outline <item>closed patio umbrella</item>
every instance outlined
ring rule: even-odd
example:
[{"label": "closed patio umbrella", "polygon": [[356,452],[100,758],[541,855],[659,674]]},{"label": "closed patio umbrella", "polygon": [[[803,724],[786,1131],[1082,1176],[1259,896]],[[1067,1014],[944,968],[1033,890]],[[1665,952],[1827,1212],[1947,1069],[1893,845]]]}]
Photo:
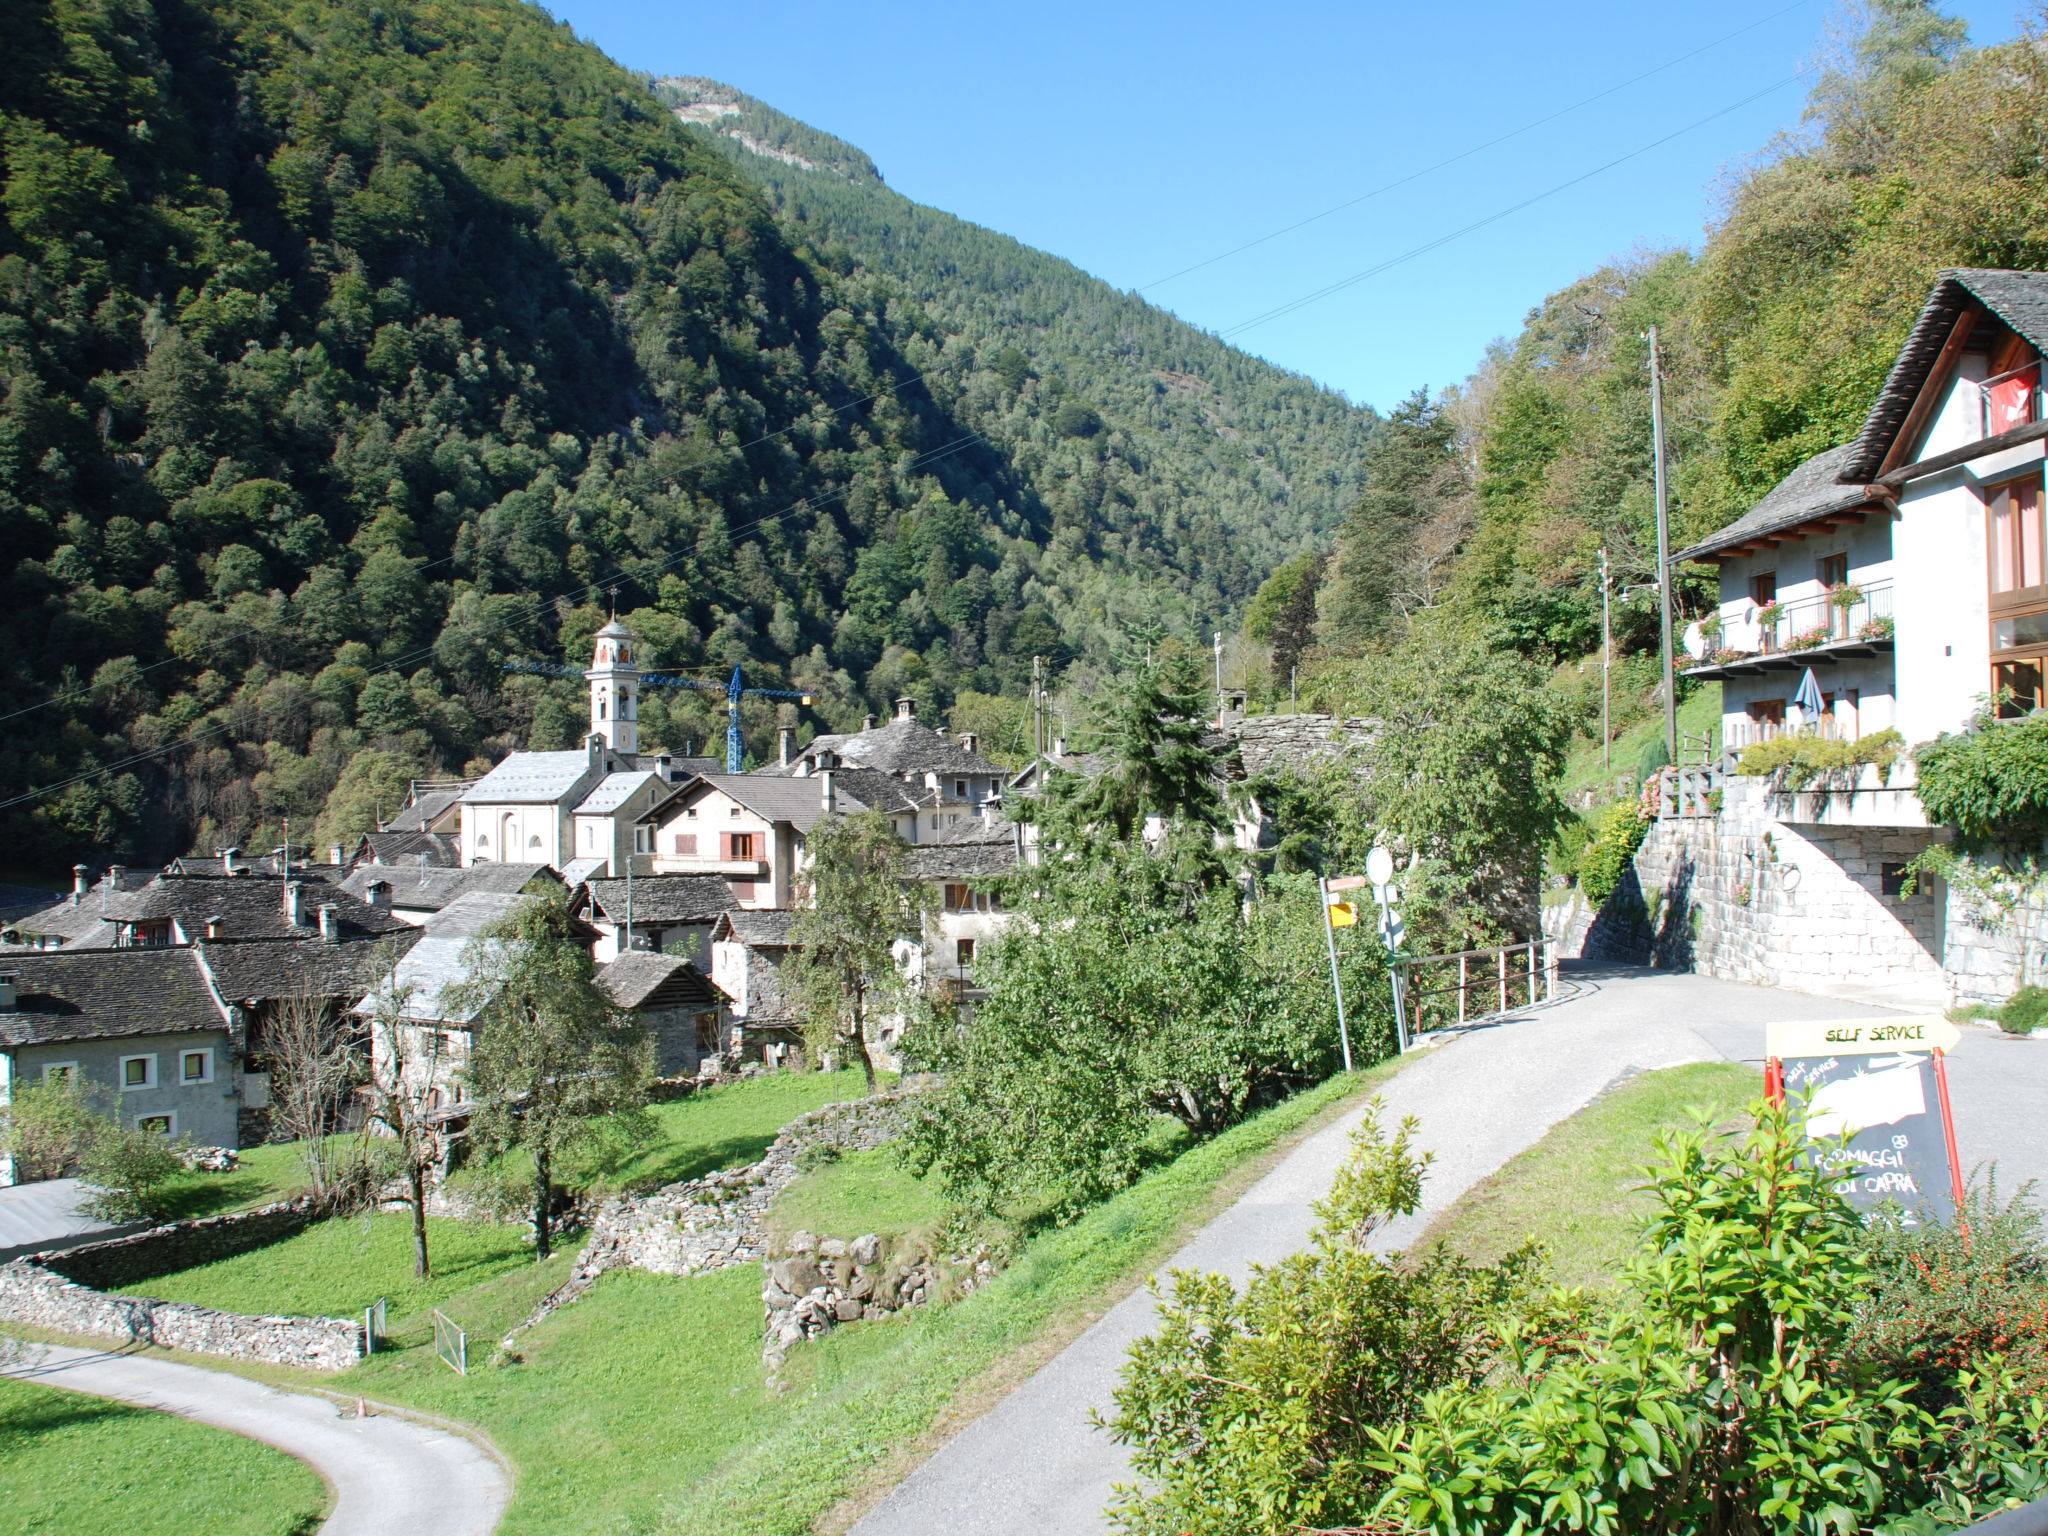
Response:
[{"label": "closed patio umbrella", "polygon": [[1793,703],[1801,711],[1804,723],[1818,723],[1825,713],[1825,705],[1813,669],[1805,669]]}]

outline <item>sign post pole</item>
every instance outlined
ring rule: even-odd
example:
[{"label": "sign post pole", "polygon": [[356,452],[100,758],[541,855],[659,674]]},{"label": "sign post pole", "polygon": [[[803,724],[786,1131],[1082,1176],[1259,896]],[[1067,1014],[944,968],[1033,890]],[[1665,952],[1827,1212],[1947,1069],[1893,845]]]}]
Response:
[{"label": "sign post pole", "polygon": [[1932,1067],[1941,1109],[1942,1124],[1950,1172],[1952,1194],[1958,1213],[1962,1210],[1965,1192],[1956,1140],[1945,1065],[1945,1051],[1937,1046],[1932,1053]]},{"label": "sign post pole", "polygon": [[1319,877],[1319,885],[1333,989],[1345,1069],[1347,1073],[1354,1070],[1342,984],[1334,933],[1334,922],[1331,910],[1331,893],[1327,879]]}]

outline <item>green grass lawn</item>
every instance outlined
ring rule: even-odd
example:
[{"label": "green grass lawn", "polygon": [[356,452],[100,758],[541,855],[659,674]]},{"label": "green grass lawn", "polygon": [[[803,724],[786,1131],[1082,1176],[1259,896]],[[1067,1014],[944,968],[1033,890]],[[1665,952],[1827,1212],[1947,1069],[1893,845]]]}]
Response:
[{"label": "green grass lawn", "polygon": [[1658,1130],[1691,1128],[1690,1109],[1704,1109],[1718,1121],[1732,1117],[1761,1092],[1762,1073],[1741,1063],[1695,1063],[1636,1076],[1553,1129],[1544,1138],[1473,1189],[1432,1224],[1417,1247],[1442,1240],[1475,1262],[1493,1261],[1531,1237],[1548,1243],[1559,1284],[1597,1285],[1612,1281],[1633,1245],[1649,1204],[1640,1189]]},{"label": "green grass lawn", "polygon": [[887,1240],[933,1224],[945,1207],[942,1188],[936,1174],[920,1178],[905,1165],[900,1145],[890,1144],[831,1162],[801,1176],[778,1196],[768,1214],[768,1225],[778,1236],[804,1229],[820,1235],[849,1238],[872,1232]]},{"label": "green grass lawn", "polygon": [[800,1115],[831,1103],[860,1098],[866,1093],[863,1073],[851,1069],[834,1073],[775,1073],[728,1085],[652,1109],[659,1135],[616,1170],[594,1182],[601,1191],[642,1191],[720,1170],[748,1165],[763,1156],[783,1126]]},{"label": "green grass lawn", "polygon": [[[1592,737],[1575,738],[1571,746],[1559,788],[1574,806],[1585,789],[1600,789],[1602,802],[1611,798],[1613,780],[1623,774],[1633,775],[1644,750],[1664,736],[1661,696],[1656,710],[1617,733],[1609,755],[1611,767],[1603,768],[1596,713]],[[1720,726],[1722,715],[1722,691],[1719,682],[1698,685],[1689,697],[1681,697],[1678,712],[1678,727],[1681,739],[1688,733],[1698,735]]]},{"label": "green grass lawn", "polygon": [[182,1172],[167,1186],[168,1219],[182,1220],[253,1208],[292,1197],[305,1191],[307,1181],[300,1144],[290,1143],[243,1149],[238,1155],[238,1167],[230,1173]]},{"label": "green grass lawn", "polygon": [[[961,1302],[838,1331],[791,1354],[780,1394],[766,1390],[761,1364],[760,1268],[750,1265],[687,1280],[615,1271],[583,1298],[518,1339],[518,1364],[482,1364],[458,1378],[419,1346],[369,1359],[333,1384],[475,1424],[519,1466],[519,1485],[503,1536],[546,1536],[600,1530],[795,1536],[931,1428],[943,1409],[1048,1332],[1074,1327],[1170,1253],[1185,1231],[1264,1154],[1390,1074],[1390,1065],[1321,1086],[1189,1151],[1071,1225],[1034,1238],[990,1285]],[[813,1221],[835,1208],[867,1214],[861,1230],[875,1230],[886,1210],[909,1211],[915,1182],[858,1156],[827,1166],[804,1196]],[[559,1255],[543,1272],[508,1273],[445,1304],[480,1339],[499,1339],[567,1268]]]},{"label": "green grass lawn", "polygon": [[233,1257],[121,1288],[128,1294],[191,1303],[239,1313],[349,1317],[387,1296],[393,1319],[419,1315],[509,1270],[533,1268],[532,1250],[522,1226],[429,1218],[430,1279],[414,1280],[410,1214],[402,1211],[323,1220],[291,1238]]},{"label": "green grass lawn", "polygon": [[286,1536],[317,1530],[328,1498],[314,1471],[284,1453],[234,1434],[163,1413],[126,1406],[86,1395],[0,1377],[0,1530],[61,1536]]}]

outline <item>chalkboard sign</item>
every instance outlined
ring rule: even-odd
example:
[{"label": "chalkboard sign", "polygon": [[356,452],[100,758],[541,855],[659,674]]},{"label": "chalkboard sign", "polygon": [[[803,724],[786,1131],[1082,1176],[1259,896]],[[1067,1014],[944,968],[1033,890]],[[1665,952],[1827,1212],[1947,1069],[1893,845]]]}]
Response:
[{"label": "chalkboard sign", "polygon": [[1783,1059],[1778,1066],[1784,1091],[1796,1098],[1809,1095],[1807,1128],[1824,1166],[1841,1176],[1837,1187],[1858,1209],[1870,1214],[1890,1202],[1897,1203],[1903,1225],[1946,1224],[1954,1215],[1957,1184],[1945,1083],[1938,1052],[1900,1053],[1889,1055],[1834,1055]]}]

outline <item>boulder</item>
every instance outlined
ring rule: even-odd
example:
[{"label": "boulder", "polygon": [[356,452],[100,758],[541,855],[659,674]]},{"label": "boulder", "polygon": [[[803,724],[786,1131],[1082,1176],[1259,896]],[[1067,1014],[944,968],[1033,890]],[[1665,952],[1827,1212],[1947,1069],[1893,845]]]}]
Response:
[{"label": "boulder", "polygon": [[874,1234],[866,1234],[856,1238],[848,1248],[848,1256],[859,1266],[872,1266],[880,1261],[882,1246],[880,1239]]},{"label": "boulder", "polygon": [[817,1243],[817,1252],[820,1257],[826,1259],[841,1259],[847,1257],[848,1250],[847,1245],[843,1240],[835,1238],[824,1238]]},{"label": "boulder", "polygon": [[846,1294],[855,1299],[865,1301],[871,1299],[875,1293],[875,1283],[872,1275],[864,1271],[857,1272],[846,1286]]},{"label": "boulder", "polygon": [[788,1293],[793,1297],[806,1295],[824,1285],[825,1278],[818,1265],[807,1257],[799,1255],[772,1264],[769,1268],[769,1278],[772,1285]]},{"label": "boulder", "polygon": [[841,1298],[836,1304],[835,1311],[837,1320],[841,1322],[851,1322],[861,1320],[863,1307],[860,1301],[849,1296]]},{"label": "boulder", "polygon": [[799,1230],[790,1234],[786,1244],[787,1251],[793,1255],[807,1254],[815,1252],[817,1247],[817,1239],[814,1234],[803,1230]]}]

